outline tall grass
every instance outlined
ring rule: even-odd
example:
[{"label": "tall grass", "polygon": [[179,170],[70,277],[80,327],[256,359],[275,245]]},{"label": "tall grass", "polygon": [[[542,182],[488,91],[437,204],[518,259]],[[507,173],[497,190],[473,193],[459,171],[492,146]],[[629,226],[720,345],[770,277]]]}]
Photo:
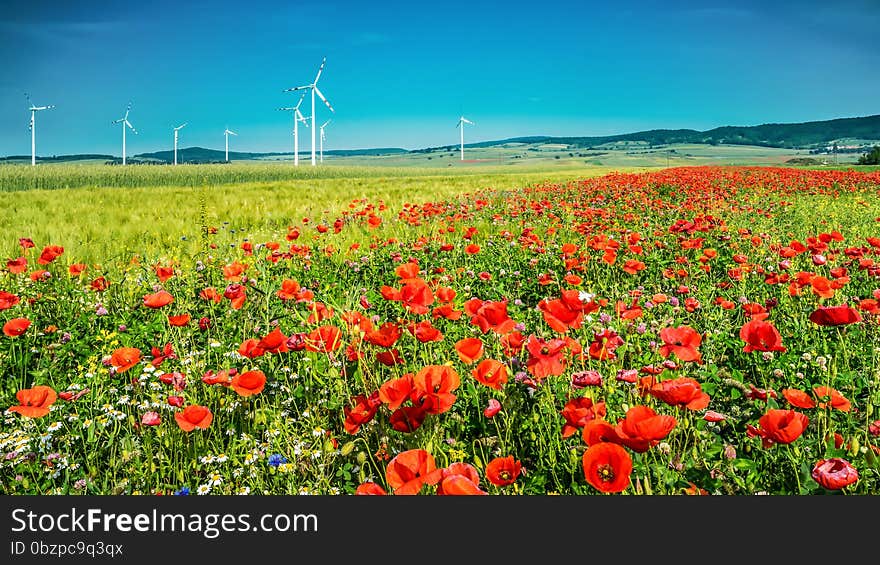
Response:
[{"label": "tall grass", "polygon": [[[105,261],[115,256],[126,261],[134,252],[147,253],[161,249],[165,253],[184,255],[196,250],[200,237],[202,212],[207,225],[246,234],[252,238],[274,234],[288,225],[300,223],[303,217],[337,217],[354,198],[365,198],[399,209],[401,203],[433,201],[487,188],[515,188],[542,182],[559,182],[603,174],[607,171],[600,168],[538,172],[491,173],[482,170],[468,174],[438,175],[390,176],[377,176],[378,170],[366,169],[367,176],[356,176],[353,169],[321,169],[322,174],[352,174],[348,177],[303,178],[269,182],[243,181],[231,185],[200,181],[189,186],[179,181],[173,186],[129,187],[122,191],[117,187],[18,191],[5,194],[0,212],[0,256],[18,256],[18,237],[29,237],[42,245],[55,244],[65,246],[67,257],[81,261]],[[235,166],[229,171],[260,171],[261,167]],[[165,171],[159,167],[142,167],[143,171]]]},{"label": "tall grass", "polygon": [[[288,163],[233,163],[227,164],[183,165],[138,165],[116,166],[100,164],[70,164],[29,166],[10,164],[0,165],[0,193],[29,190],[50,190],[80,188],[131,188],[161,186],[179,186],[224,185],[259,182],[299,181],[321,179],[389,178],[404,176],[464,176],[509,172],[510,166],[485,166],[462,168],[446,168],[324,165],[315,168],[307,164],[296,167]],[[532,172],[556,170],[561,168],[544,165],[535,167],[517,167],[517,171]],[[589,167],[589,170],[608,172],[608,168]],[[567,170],[584,170],[588,168],[568,166]]]}]

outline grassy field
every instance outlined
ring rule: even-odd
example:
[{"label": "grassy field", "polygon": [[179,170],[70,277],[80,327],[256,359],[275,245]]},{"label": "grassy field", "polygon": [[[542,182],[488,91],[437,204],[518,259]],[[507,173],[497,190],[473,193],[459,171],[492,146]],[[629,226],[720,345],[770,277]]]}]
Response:
[{"label": "grassy field", "polygon": [[[89,262],[129,258],[134,254],[166,253],[170,256],[184,256],[198,249],[203,224],[256,239],[281,230],[305,217],[318,218],[337,215],[356,197],[397,207],[406,202],[421,202],[444,199],[484,189],[510,189],[543,182],[557,182],[603,175],[612,169],[605,167],[518,168],[514,170],[492,167],[440,174],[436,170],[374,167],[364,168],[325,166],[315,169],[304,167],[292,171],[289,166],[261,164],[236,164],[177,167],[129,167],[124,170],[113,167],[81,166],[25,168],[37,178],[61,179],[67,173],[71,185],[77,186],[81,179],[93,178],[98,187],[62,188],[50,190],[17,190],[5,194],[0,219],[0,253],[15,254],[20,236],[64,246],[70,257]],[[261,179],[285,174],[294,178],[267,181]],[[0,177],[15,174],[0,166]],[[118,187],[101,186],[117,179]],[[204,182],[198,178],[224,179]]]}]

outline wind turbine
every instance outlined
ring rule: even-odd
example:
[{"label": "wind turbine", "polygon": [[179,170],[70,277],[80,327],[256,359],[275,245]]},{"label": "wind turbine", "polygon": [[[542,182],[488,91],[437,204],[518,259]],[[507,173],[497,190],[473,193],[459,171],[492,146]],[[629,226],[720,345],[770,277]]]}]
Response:
[{"label": "wind turbine", "polygon": [[303,93],[298,103],[292,107],[284,107],[278,108],[278,110],[285,111],[292,111],[294,115],[294,128],[293,132],[294,136],[294,165],[298,166],[299,162],[298,139],[298,124],[301,120],[307,128],[308,126],[308,121],[302,114],[299,109],[305,97],[305,93]]},{"label": "wind turbine", "polygon": [[173,165],[177,165],[178,161],[177,160],[178,135],[179,130],[186,126],[188,123],[184,123],[177,127],[173,128],[174,136],[174,150]]},{"label": "wind turbine", "polygon": [[329,118],[325,123],[320,126],[320,162],[323,162],[323,144],[325,137],[324,128],[329,124],[331,120]]},{"label": "wind turbine", "polygon": [[460,148],[461,160],[464,161],[464,135],[463,137],[464,128],[463,124],[467,123],[468,124],[474,125],[474,123],[463,116],[460,116],[457,126],[460,130],[460,135],[461,139],[460,144]]},{"label": "wind turbine", "polygon": [[229,162],[229,143],[228,138],[230,134],[233,135],[237,135],[236,133],[228,129],[228,127],[227,127],[224,132],[226,143],[226,162]]},{"label": "wind turbine", "polygon": [[136,130],[128,120],[128,116],[130,111],[131,105],[131,101],[129,103],[124,116],[119,119],[114,121],[113,123],[122,123],[122,164],[125,165],[126,163],[126,127],[130,128],[134,134],[138,134]]},{"label": "wind turbine", "polygon": [[55,107],[54,105],[50,105],[38,107],[32,103],[27,93],[24,93],[30,105],[29,109],[31,113],[31,117],[29,126],[32,136],[32,166],[36,165],[35,156],[35,113],[38,111],[50,109]]},{"label": "wind turbine", "polygon": [[311,84],[295,87],[284,90],[284,92],[288,92],[306,89],[311,90],[311,122],[312,126],[311,131],[311,162],[312,166],[316,166],[315,141],[316,134],[314,126],[315,122],[315,95],[316,93],[332,112],[336,112],[318,88],[317,83],[322,73],[326,61],[326,57],[324,57],[314,80]]}]

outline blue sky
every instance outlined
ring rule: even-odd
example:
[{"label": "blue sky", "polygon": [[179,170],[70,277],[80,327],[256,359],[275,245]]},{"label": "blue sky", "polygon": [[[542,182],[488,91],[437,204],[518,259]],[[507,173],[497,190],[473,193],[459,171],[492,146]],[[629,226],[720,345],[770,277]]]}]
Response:
[{"label": "blue sky", "polygon": [[[127,155],[172,148],[172,127],[187,121],[179,145],[222,149],[226,126],[240,134],[230,140],[230,149],[245,151],[292,151],[292,119],[277,107],[294,104],[299,97],[282,90],[311,82],[323,56],[328,59],[319,86],[336,110],[333,115],[322,104],[316,109],[318,125],[331,118],[324,149],[383,147],[417,148],[458,143],[457,119],[461,113],[476,123],[466,130],[466,142],[530,135],[601,135],[657,128],[709,129],[715,126],[820,120],[880,113],[880,40],[880,0],[821,2],[575,2],[384,1],[192,2],[67,2],[6,0],[0,16],[0,155],[30,154],[26,91],[36,105],[55,104],[57,108],[37,114],[37,151],[39,155],[121,152],[121,130],[112,123],[132,101],[130,119],[139,135],[127,135]],[[300,150],[309,150],[309,132],[301,128]]]}]

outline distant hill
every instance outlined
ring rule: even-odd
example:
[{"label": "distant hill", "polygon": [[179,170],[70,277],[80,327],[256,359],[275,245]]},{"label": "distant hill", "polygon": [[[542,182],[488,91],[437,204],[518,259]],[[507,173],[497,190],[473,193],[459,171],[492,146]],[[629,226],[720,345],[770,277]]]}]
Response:
[{"label": "distant hill", "polygon": [[[724,126],[704,131],[689,129],[659,129],[605,136],[556,137],[552,136],[527,136],[465,144],[470,148],[492,147],[510,144],[532,145],[531,150],[538,150],[535,146],[546,144],[566,145],[570,148],[589,149],[598,148],[609,149],[630,144],[660,146],[673,144],[744,145],[791,149],[807,149],[819,153],[836,141],[856,145],[840,147],[840,152],[861,152],[865,147],[880,143],[880,115],[798,123],[772,123],[753,126]],[[327,156],[372,156],[427,153],[458,150],[457,144],[411,150],[396,148],[341,149],[323,151]],[[200,147],[178,149],[178,161],[184,163],[213,163],[225,161],[225,151]],[[230,161],[292,159],[292,152],[229,152]],[[173,151],[167,150],[135,155],[128,158],[131,163],[173,163]],[[52,161],[103,160],[117,164],[122,159],[109,155],[65,155],[49,157],[38,157],[39,161]],[[28,155],[0,157],[0,162],[31,161]],[[302,151],[299,159],[310,159],[310,152]]]},{"label": "distant hill", "polygon": [[[98,154],[74,154],[76,155],[46,156],[37,156],[36,160],[43,162],[62,162],[88,160],[104,160],[111,161],[118,158],[110,155]],[[31,162],[31,155],[20,155],[14,156],[0,157],[0,161],[24,161]]]},{"label": "distant hill", "polygon": [[[178,150],[178,162],[185,163],[201,163],[224,162],[226,158],[225,150],[217,150],[200,147],[189,147]],[[349,156],[382,155],[406,153],[407,149],[397,148],[376,148],[374,149],[333,150],[324,150],[324,156]],[[229,151],[229,160],[248,160],[280,158],[293,159],[293,152],[239,152]],[[131,158],[135,161],[145,161],[173,163],[173,150],[137,154]],[[300,152],[300,159],[310,159],[310,152]]]},{"label": "distant hill", "polygon": [[[880,114],[865,117],[841,118],[832,120],[782,124],[775,123],[752,126],[724,126],[705,131],[686,129],[658,129],[610,136],[576,137],[530,136],[467,144],[466,147],[490,147],[512,143],[535,144],[564,144],[579,148],[590,148],[614,143],[637,142],[653,145],[684,144],[722,144],[745,145],[797,149],[813,149],[831,144],[836,140],[850,139],[867,140],[880,140]],[[425,152],[456,149],[457,144],[415,151]]]}]

